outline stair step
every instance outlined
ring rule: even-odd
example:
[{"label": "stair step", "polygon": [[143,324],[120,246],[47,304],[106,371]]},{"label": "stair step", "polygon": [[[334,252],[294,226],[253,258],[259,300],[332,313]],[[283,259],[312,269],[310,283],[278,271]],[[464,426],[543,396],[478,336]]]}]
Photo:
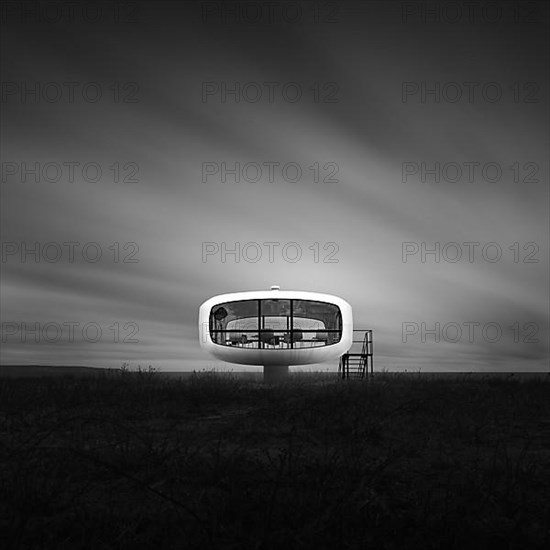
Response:
[{"label": "stair step", "polygon": [[339,374],[344,378],[364,378],[372,372],[373,364],[373,334],[371,329],[354,329],[353,333],[360,334],[364,337],[361,340],[353,339],[351,348],[348,353],[342,355],[340,359],[339,368]]}]

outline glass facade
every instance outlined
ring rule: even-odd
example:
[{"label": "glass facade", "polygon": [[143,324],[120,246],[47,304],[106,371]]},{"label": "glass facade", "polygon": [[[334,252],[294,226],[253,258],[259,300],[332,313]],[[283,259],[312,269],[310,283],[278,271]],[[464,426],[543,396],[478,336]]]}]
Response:
[{"label": "glass facade", "polygon": [[210,313],[209,324],[210,334],[213,342],[220,345],[256,349],[295,349],[325,346],[338,343],[342,336],[342,316],[340,310],[336,305],[319,301],[288,299],[256,299],[221,303],[213,307]]}]

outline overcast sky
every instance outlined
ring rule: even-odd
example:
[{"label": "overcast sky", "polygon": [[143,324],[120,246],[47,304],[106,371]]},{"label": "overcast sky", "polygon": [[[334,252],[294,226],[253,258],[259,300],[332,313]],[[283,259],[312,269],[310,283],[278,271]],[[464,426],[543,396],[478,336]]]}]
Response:
[{"label": "overcast sky", "polygon": [[527,2],[476,2],[303,2],[238,2],[126,3],[72,8],[66,2],[11,2],[2,11],[1,227],[2,231],[2,364],[121,366],[122,361],[169,370],[223,368],[244,369],[208,357],[199,349],[197,321],[199,304],[215,294],[280,286],[284,289],[317,291],[341,296],[353,306],[355,327],[375,330],[375,368],[392,370],[527,371],[548,369],[549,346],[549,126],[548,89],[549,43],[548,9],[545,3]]}]

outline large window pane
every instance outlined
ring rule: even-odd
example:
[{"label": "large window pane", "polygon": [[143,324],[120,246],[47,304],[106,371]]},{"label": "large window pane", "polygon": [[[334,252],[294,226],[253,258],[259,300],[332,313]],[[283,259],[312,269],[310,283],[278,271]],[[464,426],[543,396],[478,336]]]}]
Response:
[{"label": "large window pane", "polygon": [[287,299],[266,299],[260,301],[260,322],[259,347],[265,349],[285,349],[290,347],[290,337],[289,333],[291,326],[291,319],[290,315],[291,309],[291,302]]},{"label": "large window pane", "polygon": [[309,345],[314,347],[336,343],[340,340],[342,328],[341,324],[341,313],[339,309],[336,305],[323,302],[304,300],[293,300],[293,328],[298,329],[302,331],[303,341],[309,342]]},{"label": "large window pane", "polygon": [[216,343],[226,345],[246,344],[248,341],[257,339],[258,321],[258,300],[245,300],[247,301],[230,302],[217,305],[212,309],[210,317],[210,328],[212,340]]},{"label": "large window pane", "polygon": [[286,317],[290,316],[290,300],[286,299],[270,299],[266,300],[261,300],[261,315],[268,317]]}]

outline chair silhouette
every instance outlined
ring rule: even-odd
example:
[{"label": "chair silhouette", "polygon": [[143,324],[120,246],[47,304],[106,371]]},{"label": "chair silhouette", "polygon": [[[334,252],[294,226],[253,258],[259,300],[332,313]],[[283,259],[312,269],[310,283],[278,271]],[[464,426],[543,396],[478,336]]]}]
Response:
[{"label": "chair silhouette", "polygon": [[261,330],[260,331],[260,342],[265,343],[263,344],[278,345],[279,343],[279,336],[275,336],[273,330],[271,329],[263,329]]}]

